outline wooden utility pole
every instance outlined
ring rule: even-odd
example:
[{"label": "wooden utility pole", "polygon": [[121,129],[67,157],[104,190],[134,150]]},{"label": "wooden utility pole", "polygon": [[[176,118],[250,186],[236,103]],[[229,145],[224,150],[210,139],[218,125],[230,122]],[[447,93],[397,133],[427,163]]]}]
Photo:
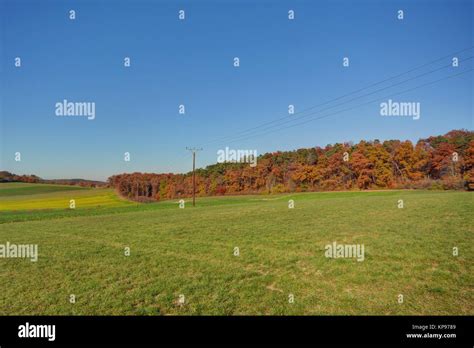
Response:
[{"label": "wooden utility pole", "polygon": [[196,152],[198,151],[202,151],[202,148],[189,148],[187,147],[186,149],[192,152],[193,156],[193,208],[195,205],[195,195],[196,189],[195,172],[195,160]]}]

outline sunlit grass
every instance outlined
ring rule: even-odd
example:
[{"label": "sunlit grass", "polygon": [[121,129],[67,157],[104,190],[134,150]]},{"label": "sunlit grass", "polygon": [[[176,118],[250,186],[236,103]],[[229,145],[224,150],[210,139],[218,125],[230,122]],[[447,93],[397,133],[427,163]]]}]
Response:
[{"label": "sunlit grass", "polygon": [[17,185],[14,187],[9,187],[10,184],[5,184],[0,187],[0,211],[25,210],[70,209],[70,200],[74,200],[76,209],[94,208],[116,206],[131,204],[131,203],[119,198],[112,189],[104,188],[83,188],[75,186],[59,185],[31,184]]},{"label": "sunlit grass", "polygon": [[[474,315],[473,277],[473,195],[465,192],[386,191],[382,192],[312,193],[272,196],[254,196],[199,198],[194,209],[187,199],[185,209],[178,209],[177,200],[150,204],[78,209],[68,218],[62,210],[38,211],[34,215],[22,214],[23,222],[12,222],[20,213],[4,212],[4,223],[0,225],[0,243],[36,243],[39,247],[39,259],[36,263],[23,259],[0,259],[0,282],[2,286],[0,300],[0,314],[104,314],[120,315],[205,314],[275,314],[279,315],[360,314],[449,314]],[[324,256],[324,246],[333,242],[365,245],[365,260],[359,263],[354,259],[329,259]],[[76,294],[77,301],[74,305],[68,302],[70,294]],[[288,209],[288,199],[295,200],[295,209]],[[178,304],[179,294],[185,295],[185,305]],[[124,256],[124,247],[131,247],[131,256]],[[403,210],[396,207],[400,198],[405,202]],[[404,304],[397,303],[399,293],[404,295]],[[453,256],[453,247],[459,248],[459,256]],[[287,297],[294,294],[295,302],[290,304]],[[234,247],[239,247],[240,256],[234,256]]]}]

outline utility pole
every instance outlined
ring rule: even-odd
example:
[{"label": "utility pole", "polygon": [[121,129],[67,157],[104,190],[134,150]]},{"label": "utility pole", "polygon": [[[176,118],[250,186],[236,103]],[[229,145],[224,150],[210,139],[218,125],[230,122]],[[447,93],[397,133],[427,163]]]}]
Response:
[{"label": "utility pole", "polygon": [[196,152],[201,151],[202,151],[202,148],[190,148],[186,147],[187,150],[192,152],[193,156],[193,208],[195,205],[195,193],[196,189],[195,172],[195,160]]}]

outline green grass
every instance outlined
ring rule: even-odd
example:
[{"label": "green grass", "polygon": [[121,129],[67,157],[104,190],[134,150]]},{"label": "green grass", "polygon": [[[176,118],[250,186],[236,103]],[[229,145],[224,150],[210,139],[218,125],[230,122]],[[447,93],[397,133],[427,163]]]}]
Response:
[{"label": "green grass", "polygon": [[77,186],[56,185],[48,184],[39,184],[17,183],[0,183],[0,197],[20,196],[42,194],[56,192],[84,190],[88,189]]},{"label": "green grass", "polygon": [[[16,200],[1,201],[0,223],[0,242],[38,244],[39,258],[37,263],[24,259],[0,259],[0,314],[145,315],[178,315],[187,314],[234,315],[238,314],[265,315],[346,315],[357,314],[474,315],[473,274],[473,196],[470,192],[383,191],[365,192],[309,193],[288,195],[199,198],[194,209],[188,200],[185,209],[179,209],[176,201],[147,204],[128,203],[115,198],[115,205],[97,207],[85,204],[74,210],[52,208],[48,210],[12,211]],[[365,260],[359,263],[354,259],[329,259],[324,256],[324,246],[333,242],[365,245]],[[69,192],[63,191],[44,195],[47,202],[63,196],[68,205]],[[102,197],[107,190],[86,190]],[[295,199],[295,209],[288,209],[288,199]],[[185,294],[185,305],[178,304],[179,294]],[[68,302],[70,293],[78,298],[74,305]],[[452,247],[459,247],[459,257],[452,256]],[[398,199],[404,199],[404,209],[397,209]],[[124,256],[124,247],[131,247],[131,256]],[[295,294],[295,303],[288,303],[288,294]],[[404,294],[404,304],[397,303],[398,294]],[[240,247],[240,256],[233,256],[234,247]],[[23,209],[32,209],[28,202],[24,202]]]}]

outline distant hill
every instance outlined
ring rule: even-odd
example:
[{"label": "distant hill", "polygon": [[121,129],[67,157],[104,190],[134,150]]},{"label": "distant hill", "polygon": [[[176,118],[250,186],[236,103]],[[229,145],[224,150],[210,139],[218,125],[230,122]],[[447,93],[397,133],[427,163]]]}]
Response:
[{"label": "distant hill", "polygon": [[6,171],[0,171],[0,182],[14,182],[37,183],[44,183],[53,184],[70,185],[88,187],[97,187],[106,186],[107,184],[106,182],[76,178],[72,179],[50,179],[52,180],[43,179],[35,175],[19,175]]}]

